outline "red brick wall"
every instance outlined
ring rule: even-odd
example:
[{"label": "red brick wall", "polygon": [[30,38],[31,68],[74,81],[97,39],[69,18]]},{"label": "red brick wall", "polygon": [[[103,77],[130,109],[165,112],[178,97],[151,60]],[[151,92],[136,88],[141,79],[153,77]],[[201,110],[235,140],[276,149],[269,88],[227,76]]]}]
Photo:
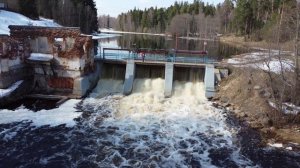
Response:
[{"label": "red brick wall", "polygon": [[48,80],[48,84],[51,88],[60,89],[73,89],[74,83],[74,79],[70,78],[65,78],[53,77]]}]

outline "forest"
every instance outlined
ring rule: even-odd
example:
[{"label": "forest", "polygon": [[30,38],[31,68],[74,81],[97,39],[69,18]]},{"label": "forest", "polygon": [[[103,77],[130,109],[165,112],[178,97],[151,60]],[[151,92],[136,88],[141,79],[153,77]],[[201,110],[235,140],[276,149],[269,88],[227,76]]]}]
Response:
[{"label": "forest", "polygon": [[108,16],[102,16],[98,18],[100,27],[111,27],[117,30],[139,32],[176,34],[182,36],[189,36],[205,38],[211,38],[219,34],[228,34],[232,33],[238,35],[242,35],[249,39],[258,41],[263,39],[273,41],[273,33],[280,31],[280,41],[282,42],[294,39],[295,22],[296,18],[296,0],[224,0],[224,2],[216,5],[205,3],[200,0],[194,0],[194,3],[182,2],[176,1],[174,4],[167,8],[163,8],[151,7],[143,10],[134,8],[126,13],[120,14],[116,19]]},{"label": "forest", "polygon": [[46,17],[44,18],[54,19],[58,23],[64,26],[75,27],[80,27],[81,31],[85,33],[91,33],[98,30],[97,11],[95,3],[93,0],[20,0],[18,1],[20,8],[20,13],[21,13],[31,18],[36,19],[40,17]]}]

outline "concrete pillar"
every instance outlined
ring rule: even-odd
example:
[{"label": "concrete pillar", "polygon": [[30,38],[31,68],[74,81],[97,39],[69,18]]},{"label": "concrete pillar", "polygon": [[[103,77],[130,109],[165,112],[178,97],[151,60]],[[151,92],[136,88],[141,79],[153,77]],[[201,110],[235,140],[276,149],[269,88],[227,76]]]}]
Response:
[{"label": "concrete pillar", "polygon": [[221,80],[221,74],[219,69],[215,69],[215,78],[217,82],[220,82]]},{"label": "concrete pillar", "polygon": [[214,74],[215,70],[214,65],[211,64],[207,64],[205,70],[205,76],[204,80],[205,86],[205,96],[208,98],[212,98],[214,96],[215,92],[215,72]]},{"label": "concrete pillar", "polygon": [[9,70],[9,60],[7,59],[0,59],[1,67],[1,72],[8,72]]},{"label": "concrete pillar", "polygon": [[172,96],[173,80],[174,68],[174,64],[169,62],[165,64],[165,88],[164,93],[165,97],[170,97]]},{"label": "concrete pillar", "polygon": [[96,66],[96,68],[94,72],[82,77],[75,78],[74,81],[73,92],[73,96],[76,98],[80,98],[84,96],[96,86],[99,80],[101,71],[102,65],[100,62],[99,64],[95,64]]},{"label": "concrete pillar", "polygon": [[128,95],[131,94],[133,88],[133,84],[135,76],[135,64],[134,60],[128,60],[127,62],[126,69],[125,80],[124,84],[123,93],[124,95]]}]

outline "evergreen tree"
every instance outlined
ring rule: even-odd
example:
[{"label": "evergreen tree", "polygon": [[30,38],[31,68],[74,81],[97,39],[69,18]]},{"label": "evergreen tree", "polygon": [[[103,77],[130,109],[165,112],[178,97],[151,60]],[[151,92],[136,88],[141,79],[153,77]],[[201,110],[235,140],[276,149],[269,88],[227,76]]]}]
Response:
[{"label": "evergreen tree", "polygon": [[37,9],[37,5],[36,0],[20,0],[18,1],[20,8],[20,13],[22,13],[24,15],[33,19],[38,19],[39,17]]}]

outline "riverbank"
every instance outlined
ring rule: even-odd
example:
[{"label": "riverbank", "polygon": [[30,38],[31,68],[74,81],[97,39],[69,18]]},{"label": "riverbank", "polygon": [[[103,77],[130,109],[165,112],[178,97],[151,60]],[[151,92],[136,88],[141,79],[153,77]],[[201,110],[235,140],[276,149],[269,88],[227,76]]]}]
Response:
[{"label": "riverbank", "polygon": [[[221,82],[218,88],[218,92],[214,99],[215,103],[214,105],[224,107],[231,112],[245,125],[257,130],[262,138],[262,145],[281,148],[287,150],[295,150],[299,151],[300,137],[300,114],[292,116],[292,114],[282,114],[278,118],[278,111],[269,105],[269,102],[271,98],[271,92],[266,81],[268,78],[266,73],[264,73],[260,70],[250,67],[245,67],[241,68],[235,67],[231,67],[231,75],[226,79]],[[287,122],[293,116],[295,123]]]},{"label": "riverbank", "polygon": [[[220,37],[220,41],[224,43],[225,43],[239,47],[248,48],[255,48],[274,49],[278,49],[277,45],[274,43],[269,43],[264,40],[262,41],[246,41],[244,37],[242,36],[238,36],[230,34],[231,35],[225,35]],[[280,45],[282,50],[288,51],[292,51],[294,50],[294,46],[292,41],[288,41],[290,42],[281,43]]]}]

